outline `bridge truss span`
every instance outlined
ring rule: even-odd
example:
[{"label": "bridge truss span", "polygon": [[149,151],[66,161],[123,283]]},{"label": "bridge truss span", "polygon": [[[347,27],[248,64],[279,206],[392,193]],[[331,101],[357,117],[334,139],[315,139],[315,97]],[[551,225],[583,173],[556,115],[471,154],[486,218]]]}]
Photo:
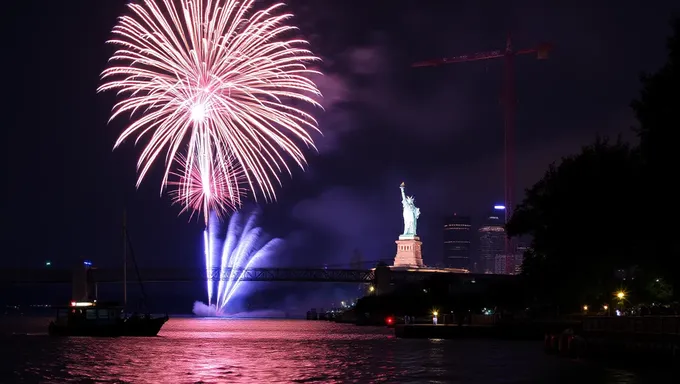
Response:
[{"label": "bridge truss span", "polygon": [[[210,270],[195,268],[141,268],[139,272],[139,278],[142,282],[155,283],[214,281],[225,281],[232,277],[240,277],[241,281],[264,282],[306,282],[371,283],[374,279],[374,270],[338,269],[284,268],[263,268],[233,269],[229,268],[222,271],[219,267]],[[27,283],[71,283],[73,278],[73,270],[49,269],[18,269],[16,270],[0,270],[0,283],[18,284]],[[89,275],[88,280],[99,283],[117,283],[123,281],[123,269],[93,268],[85,272]],[[127,275],[128,282],[132,283],[138,279],[137,274],[132,270],[128,270]]]},{"label": "bridge truss span", "polygon": [[227,280],[233,273],[233,276],[241,276],[241,281],[286,281],[309,282],[343,282],[350,283],[354,282],[363,283],[371,283],[373,279],[374,274],[372,270],[329,269],[297,269],[275,268],[254,268],[250,269],[240,269],[228,270],[221,274],[219,269],[213,269],[211,272],[211,279],[216,281],[221,280]]}]

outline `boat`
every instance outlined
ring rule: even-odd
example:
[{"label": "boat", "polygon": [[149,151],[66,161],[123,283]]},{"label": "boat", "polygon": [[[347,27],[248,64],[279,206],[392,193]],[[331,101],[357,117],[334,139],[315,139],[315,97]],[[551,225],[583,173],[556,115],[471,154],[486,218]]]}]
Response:
[{"label": "boat", "polygon": [[[56,336],[98,336],[103,337],[136,336],[140,337],[157,336],[161,328],[169,319],[168,315],[160,317],[153,317],[147,312],[142,315],[136,312],[131,315],[126,315],[127,301],[127,254],[129,249],[136,272],[142,295],[141,308],[146,304],[147,298],[127,230],[125,215],[124,214],[123,225],[123,306],[113,303],[98,303],[96,299],[96,285],[91,279],[90,271],[93,267],[91,262],[84,261],[84,278],[77,282],[87,281],[83,284],[76,284],[74,279],[74,286],[85,286],[77,291],[75,287],[73,295],[85,300],[72,300],[68,306],[52,307],[57,310],[56,319],[48,325],[48,334]],[[95,285],[94,289],[87,288],[91,284]]]},{"label": "boat", "polygon": [[153,317],[148,314],[142,315],[134,314],[131,316],[126,318],[124,322],[124,327],[123,336],[134,336],[139,337],[156,336],[164,324],[169,320],[169,316],[167,314],[162,317]]},{"label": "boat", "polygon": [[57,311],[56,319],[50,322],[48,329],[48,333],[53,336],[83,336],[106,337],[135,336],[143,337],[156,336],[162,327],[168,320],[167,314],[162,317],[153,317],[149,315],[142,315],[134,314],[128,317],[124,312],[124,307],[114,304],[99,304],[95,301],[89,302],[77,302],[73,301],[69,306],[55,307]]}]

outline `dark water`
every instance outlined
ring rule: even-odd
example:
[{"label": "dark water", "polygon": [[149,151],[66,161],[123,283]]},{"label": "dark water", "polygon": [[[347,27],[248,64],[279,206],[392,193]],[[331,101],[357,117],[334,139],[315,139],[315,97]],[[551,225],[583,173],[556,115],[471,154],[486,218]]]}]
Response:
[{"label": "dark water", "polygon": [[[596,364],[548,356],[542,352],[542,344],[534,342],[421,340],[396,339],[388,329],[299,320],[226,320],[187,319],[170,319],[157,338],[54,338],[36,334],[0,336],[0,383],[88,383],[93,382],[124,383],[291,383],[295,382],[346,383],[640,383],[663,383],[672,381],[653,373],[643,375],[620,369],[609,369]],[[31,325],[22,321],[23,332],[28,331]]]}]

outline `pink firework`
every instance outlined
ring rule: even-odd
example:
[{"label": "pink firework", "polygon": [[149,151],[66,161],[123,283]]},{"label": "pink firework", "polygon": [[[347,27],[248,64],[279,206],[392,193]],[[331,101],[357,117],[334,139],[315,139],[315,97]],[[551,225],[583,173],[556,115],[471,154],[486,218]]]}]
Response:
[{"label": "pink firework", "polygon": [[[317,59],[307,47],[308,43],[300,39],[286,39],[296,28],[285,24],[293,15],[281,13],[282,3],[257,11],[253,11],[254,0],[144,0],[137,4],[128,4],[130,14],[120,18],[113,30],[114,38],[109,42],[119,47],[109,61],[116,64],[103,71],[100,91],[114,90],[125,97],[114,106],[111,119],[129,112],[131,120],[116,142],[115,147],[133,136],[137,142],[143,139],[145,144],[138,161],[138,187],[158,157],[164,158],[165,168],[161,191],[166,186],[176,164],[183,168],[175,174],[188,175],[189,185],[178,189],[182,202],[194,202],[196,187],[195,181],[210,185],[218,183],[210,179],[220,175],[229,178],[235,162],[243,172],[247,186],[267,199],[276,199],[274,181],[280,185],[280,173],[286,171],[290,174],[287,157],[304,168],[305,158],[299,144],[314,148],[310,132],[318,129],[316,120],[308,113],[290,105],[291,101],[299,101],[321,107],[314,99],[321,94],[309,75],[317,73],[306,66]],[[227,204],[223,201],[201,204],[206,206]],[[184,206],[195,208],[196,204],[191,203]]]},{"label": "pink firework", "polygon": [[[223,214],[235,211],[241,207],[242,199],[246,194],[244,186],[246,181],[245,174],[240,166],[230,158],[226,168],[216,168],[207,156],[198,156],[190,161],[180,154],[175,158],[179,171],[171,171],[168,185],[174,187],[170,192],[174,204],[181,204],[183,208],[180,213],[191,212],[190,220],[195,212],[202,212],[207,227],[210,212],[215,212],[218,218],[222,218]],[[192,160],[194,164],[190,164]]]}]

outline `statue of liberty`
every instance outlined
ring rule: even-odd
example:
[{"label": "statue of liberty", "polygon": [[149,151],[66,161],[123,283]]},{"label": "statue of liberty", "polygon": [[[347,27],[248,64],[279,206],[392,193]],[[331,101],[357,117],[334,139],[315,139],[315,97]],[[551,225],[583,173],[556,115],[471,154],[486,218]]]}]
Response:
[{"label": "statue of liberty", "polygon": [[417,220],[420,214],[420,209],[415,206],[414,196],[406,196],[405,191],[405,184],[403,181],[400,186],[401,191],[403,211],[404,225],[404,233],[399,237],[415,237],[417,228]]}]

